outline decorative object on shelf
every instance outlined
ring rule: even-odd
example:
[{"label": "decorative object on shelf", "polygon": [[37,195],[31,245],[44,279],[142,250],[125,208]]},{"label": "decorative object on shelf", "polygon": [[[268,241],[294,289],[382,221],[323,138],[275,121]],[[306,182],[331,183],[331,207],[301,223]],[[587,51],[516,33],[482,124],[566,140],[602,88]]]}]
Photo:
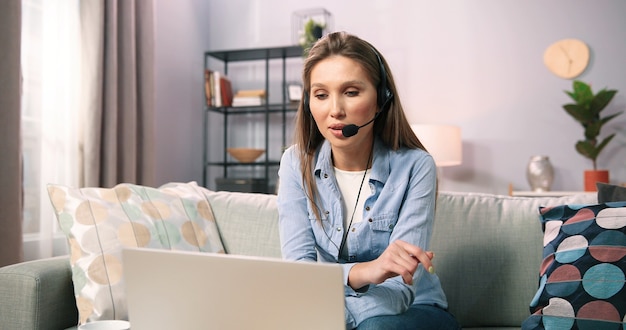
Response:
[{"label": "decorative object on shelf", "polygon": [[287,91],[288,100],[291,102],[298,102],[301,100],[303,91],[302,88],[302,83],[292,82],[287,84]]},{"label": "decorative object on shelf", "polygon": [[306,57],[308,53],[308,49],[320,38],[332,30],[333,20],[330,12],[323,8],[314,8],[312,9],[306,9],[297,11],[292,14],[292,34],[293,42],[301,46],[304,51],[302,55]]},{"label": "decorative object on shelf", "polygon": [[434,159],[437,167],[453,166],[462,164],[462,150],[461,131],[460,127],[451,125],[413,124],[411,127],[419,139]]},{"label": "decorative object on shelf", "polygon": [[555,42],[548,47],[544,53],[544,63],[550,71],[559,77],[566,79],[572,79],[582,74],[588,65],[590,57],[589,47],[582,41],[578,39],[564,39]]},{"label": "decorative object on shelf", "polygon": [[598,170],[596,161],[600,153],[613,138],[616,135],[613,133],[599,141],[600,129],[608,122],[622,113],[622,111],[603,117],[600,114],[611,101],[617,92],[617,90],[610,90],[605,88],[594,94],[590,86],[586,83],[577,80],[573,82],[573,91],[564,91],[573,99],[575,103],[565,104],[562,108],[584,127],[584,139],[577,142],[575,146],[576,150],[583,156],[591,160],[593,166],[593,170],[586,170],[584,176],[585,181],[584,184],[585,191],[596,191],[596,182],[601,182],[608,183],[609,179],[609,174],[608,170]]},{"label": "decorative object on shelf", "polygon": [[554,178],[554,170],[548,156],[541,155],[531,156],[526,170],[527,179],[533,192],[545,192],[550,191]]},{"label": "decorative object on shelf", "polygon": [[227,152],[235,159],[242,163],[249,163],[253,162],[259,158],[265,151],[264,149],[246,148],[227,148]]}]

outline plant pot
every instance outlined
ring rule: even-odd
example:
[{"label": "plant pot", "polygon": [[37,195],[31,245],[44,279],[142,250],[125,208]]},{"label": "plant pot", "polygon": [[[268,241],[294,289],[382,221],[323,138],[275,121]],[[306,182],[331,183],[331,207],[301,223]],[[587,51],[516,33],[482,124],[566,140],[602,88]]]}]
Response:
[{"label": "plant pot", "polygon": [[609,170],[584,170],[584,190],[590,192],[597,191],[596,182],[609,183]]}]

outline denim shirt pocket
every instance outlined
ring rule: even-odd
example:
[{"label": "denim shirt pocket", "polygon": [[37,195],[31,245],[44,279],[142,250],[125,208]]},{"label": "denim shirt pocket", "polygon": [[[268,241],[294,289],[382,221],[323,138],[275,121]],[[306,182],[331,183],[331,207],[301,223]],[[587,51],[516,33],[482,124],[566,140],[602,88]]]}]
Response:
[{"label": "denim shirt pocket", "polygon": [[[337,228],[334,228],[329,217],[327,212],[322,211],[320,215],[321,217],[321,221],[316,218],[312,210],[309,210],[309,220],[311,224],[311,227],[314,233],[316,246],[320,247],[322,251],[318,251],[326,260],[337,251],[337,244],[332,241],[336,240],[341,241],[341,232],[337,232]],[[338,235],[339,238],[334,237]]]},{"label": "denim shirt pocket", "polygon": [[377,256],[381,254],[386,248],[389,244],[389,239],[397,221],[397,216],[393,214],[382,214],[384,215],[379,215],[368,220],[369,227],[371,231],[371,252]]}]

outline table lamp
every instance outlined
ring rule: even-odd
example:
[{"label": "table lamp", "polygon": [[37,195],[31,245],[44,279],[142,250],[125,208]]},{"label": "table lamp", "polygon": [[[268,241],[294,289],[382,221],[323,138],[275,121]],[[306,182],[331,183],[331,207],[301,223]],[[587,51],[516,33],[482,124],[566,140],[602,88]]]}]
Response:
[{"label": "table lamp", "polygon": [[428,151],[433,157],[437,167],[455,166],[462,164],[462,150],[461,131],[460,127],[451,125],[419,124],[415,124],[410,126]]}]

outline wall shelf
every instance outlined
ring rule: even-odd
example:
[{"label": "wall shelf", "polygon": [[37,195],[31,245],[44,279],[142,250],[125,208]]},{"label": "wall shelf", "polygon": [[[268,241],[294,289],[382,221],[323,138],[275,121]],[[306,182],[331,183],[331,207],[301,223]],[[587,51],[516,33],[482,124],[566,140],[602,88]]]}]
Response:
[{"label": "wall shelf", "polygon": [[[266,92],[264,105],[239,107],[208,107],[204,101],[203,132],[203,185],[208,188],[209,182],[209,167],[221,168],[222,177],[215,179],[220,182],[234,182],[238,180],[254,180],[265,182],[262,191],[250,191],[254,192],[273,193],[275,189],[270,179],[270,172],[278,169],[279,159],[272,158],[269,151],[273,148],[282,150],[287,144],[287,113],[296,113],[298,104],[288,100],[287,91],[287,58],[302,58],[303,50],[300,46],[279,47],[215,51],[208,51],[204,53],[204,69],[222,72],[227,76],[230,63],[237,62],[253,65],[258,65],[260,61],[264,62],[264,82],[259,82],[259,86],[262,83]],[[245,121],[263,122],[263,142],[265,152],[257,162],[247,163],[241,163],[234,161],[230,161],[226,149],[231,146],[229,135],[232,120]],[[211,113],[223,118],[223,146],[221,156],[216,159],[215,154],[210,152],[211,147],[215,148],[215,143],[209,143],[209,126]],[[281,74],[280,84],[281,84],[279,101],[274,98],[270,101],[270,73],[277,73]],[[254,177],[236,177],[242,174],[233,174],[231,169],[247,169],[261,174]],[[270,131],[279,132],[281,145],[276,147],[276,141],[270,142]],[[281,65],[280,72],[275,69],[270,70],[270,61],[278,61]],[[273,119],[279,116],[280,128],[273,127],[277,124],[270,119],[271,115]],[[222,68],[217,67],[209,62],[221,62]],[[235,82],[237,77],[228,76],[231,81]],[[233,190],[233,185],[229,184],[226,189]],[[249,118],[244,115],[252,115],[257,117]],[[250,134],[250,132],[242,132],[242,134]],[[232,117],[240,116],[236,119]]]}]

